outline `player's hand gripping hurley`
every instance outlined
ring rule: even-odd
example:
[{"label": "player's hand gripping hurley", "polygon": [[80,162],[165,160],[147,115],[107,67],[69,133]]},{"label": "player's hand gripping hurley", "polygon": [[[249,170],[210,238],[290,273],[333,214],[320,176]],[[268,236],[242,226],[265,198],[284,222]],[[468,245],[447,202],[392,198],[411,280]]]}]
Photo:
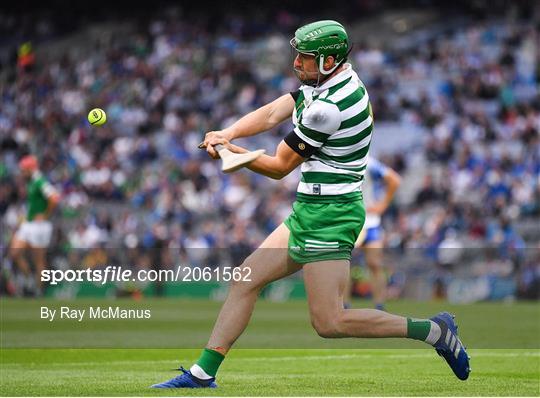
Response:
[{"label": "player's hand gripping hurley", "polygon": [[[265,149],[261,149],[249,152],[241,153],[235,153],[226,148],[224,145],[219,144],[214,146],[214,148],[218,153],[222,161],[222,171],[225,173],[230,173],[235,171],[241,168],[247,164],[255,160],[260,156],[265,153]],[[198,147],[203,150],[205,147],[204,143],[200,143]]]}]

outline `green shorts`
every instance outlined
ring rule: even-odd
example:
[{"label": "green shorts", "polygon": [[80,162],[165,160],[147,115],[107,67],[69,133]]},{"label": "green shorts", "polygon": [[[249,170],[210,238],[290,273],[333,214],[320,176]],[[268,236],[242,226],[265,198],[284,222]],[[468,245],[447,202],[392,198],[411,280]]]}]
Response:
[{"label": "green shorts", "polygon": [[336,203],[314,203],[297,201],[293,203],[293,211],[284,222],[290,232],[288,247],[289,256],[297,263],[302,264],[319,261],[343,259],[350,260],[352,250],[365,221],[365,208],[362,199],[350,202]]}]

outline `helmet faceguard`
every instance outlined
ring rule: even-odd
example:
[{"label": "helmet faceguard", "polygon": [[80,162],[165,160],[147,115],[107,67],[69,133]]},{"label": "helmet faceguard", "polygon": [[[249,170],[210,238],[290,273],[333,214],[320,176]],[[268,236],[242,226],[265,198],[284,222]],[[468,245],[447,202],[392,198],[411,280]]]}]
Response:
[{"label": "helmet faceguard", "polygon": [[[341,65],[347,58],[350,51],[349,46],[348,36],[343,26],[336,21],[328,20],[324,20],[305,25],[296,30],[294,38],[291,39],[290,44],[297,52],[304,54],[313,55],[317,64],[319,77],[315,85],[317,86],[321,81],[321,75],[324,76],[323,81]],[[324,70],[324,62],[329,55],[335,57],[335,65],[329,70]],[[310,82],[305,82],[305,84],[314,85]]]}]

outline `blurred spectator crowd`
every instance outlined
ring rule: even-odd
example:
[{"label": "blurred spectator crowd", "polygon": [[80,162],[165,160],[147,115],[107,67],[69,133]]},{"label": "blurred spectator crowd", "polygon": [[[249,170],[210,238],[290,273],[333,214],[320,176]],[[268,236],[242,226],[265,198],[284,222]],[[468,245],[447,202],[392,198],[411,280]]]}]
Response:
[{"label": "blurred spectator crowd", "polygon": [[[242,115],[299,86],[290,67],[294,56],[287,41],[302,20],[294,15],[281,12],[271,26],[254,26],[241,16],[233,17],[211,31],[200,21],[186,20],[179,14],[159,15],[121,37],[104,34],[91,43],[91,52],[71,47],[62,55],[19,62],[13,78],[2,86],[0,101],[0,216],[2,220],[2,245],[6,245],[24,214],[25,187],[15,166],[23,153],[38,154],[43,172],[62,194],[62,203],[55,216],[54,248],[63,252],[96,247],[121,248],[228,248],[240,258],[259,244],[289,214],[299,176],[298,170],[278,182],[244,171],[225,176],[198,146],[205,132],[226,127]],[[526,20],[499,19],[461,25],[458,29],[428,29],[397,46],[378,47],[358,39],[349,58],[369,90],[375,115],[375,136],[378,122],[422,133],[422,141],[403,152],[385,152],[383,147],[376,150],[380,158],[404,177],[404,184],[417,187],[409,200],[396,200],[384,218],[387,247],[418,250],[427,261],[445,270],[457,264],[464,248],[497,247],[501,256],[519,262],[514,272],[537,286],[540,275],[540,257],[524,255],[527,250],[540,250],[540,46],[540,23],[532,16]],[[272,131],[242,142],[251,149],[266,148],[271,154],[280,139],[291,130],[290,122]],[[97,107],[107,110],[108,124],[92,128],[85,119],[89,109]],[[535,225],[528,240],[517,227],[523,222]],[[421,167],[410,162],[413,154],[421,161]],[[483,272],[498,272],[498,267]]]}]

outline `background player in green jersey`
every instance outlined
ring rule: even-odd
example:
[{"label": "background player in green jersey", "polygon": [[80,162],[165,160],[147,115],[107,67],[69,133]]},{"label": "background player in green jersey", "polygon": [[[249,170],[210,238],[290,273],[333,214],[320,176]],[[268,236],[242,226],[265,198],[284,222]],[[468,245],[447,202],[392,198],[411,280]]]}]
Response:
[{"label": "background player in green jersey", "polygon": [[[45,268],[46,250],[50,243],[53,228],[49,220],[52,212],[59,202],[59,195],[53,186],[44,178],[39,169],[37,158],[29,155],[22,158],[18,164],[22,175],[27,181],[26,191],[27,199],[26,219],[21,224],[11,241],[10,252],[13,259],[26,278],[28,285],[32,285],[37,294],[41,294],[41,270]],[[35,273],[33,277],[26,255],[30,251],[35,267]]]},{"label": "background player in green jersey", "polygon": [[237,153],[246,153],[246,149],[229,143],[235,138],[251,136],[270,129],[292,116],[294,130],[279,143],[274,156],[263,155],[245,167],[255,172],[276,179],[282,178],[301,164],[302,176],[291,215],[267,237],[257,250],[248,257],[242,266],[251,268],[251,281],[232,282],[227,298],[222,307],[207,345],[196,364],[173,379],[153,386],[157,388],[185,388],[216,387],[215,378],[218,369],[226,354],[247,326],[259,293],[268,283],[285,277],[302,269],[312,325],[320,336],[327,338],[352,337],[400,337],[421,340],[433,345],[449,364],[458,378],[465,380],[469,373],[469,361],[465,349],[457,337],[457,329],[451,316],[446,312],[429,319],[412,319],[373,309],[344,309],[344,292],[349,283],[350,254],[364,223],[365,213],[362,197],[362,181],[365,174],[373,124],[371,108],[366,88],[346,60],[350,49],[348,36],[343,26],[335,21],[319,21],[299,28],[290,43],[297,52],[293,67],[302,85],[298,91],[285,95],[245,116],[224,130],[207,133],[204,142],[210,156],[218,158],[214,146],[220,144]]}]

